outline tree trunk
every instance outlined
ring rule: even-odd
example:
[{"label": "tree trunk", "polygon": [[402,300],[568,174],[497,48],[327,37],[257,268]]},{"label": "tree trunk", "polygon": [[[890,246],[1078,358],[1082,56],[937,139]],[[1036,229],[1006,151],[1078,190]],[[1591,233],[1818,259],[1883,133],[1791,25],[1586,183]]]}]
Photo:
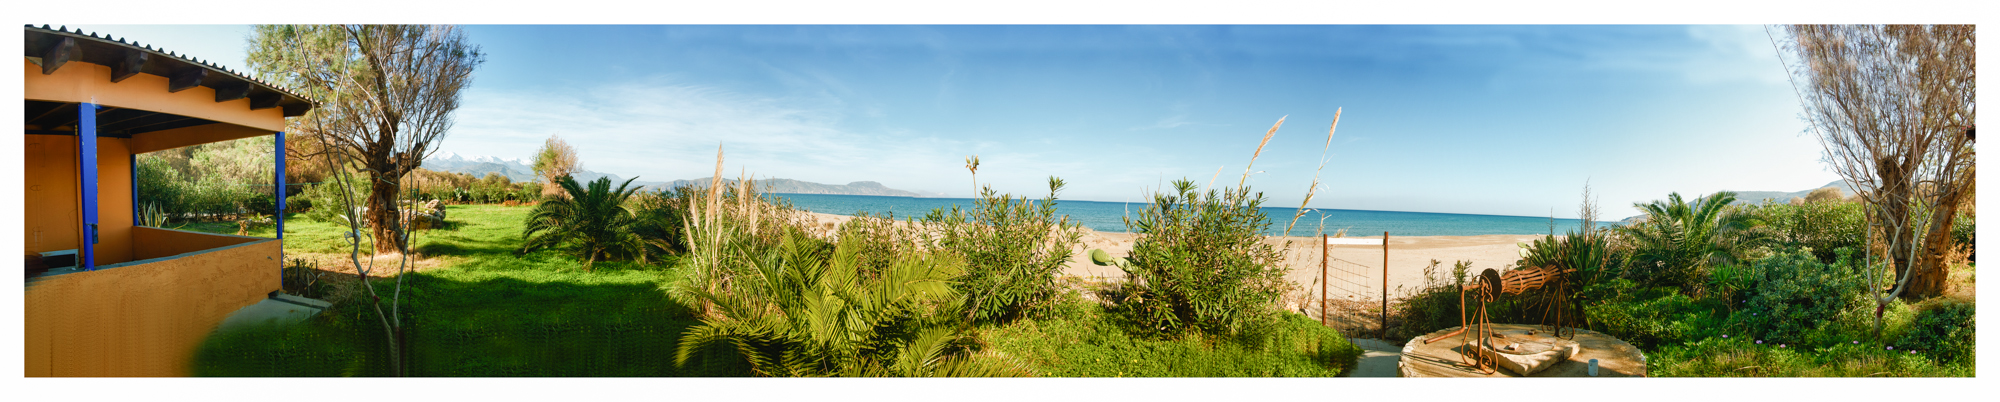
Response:
[{"label": "tree trunk", "polygon": [[402,239],[396,234],[400,231],[399,206],[397,202],[399,187],[393,183],[397,180],[385,177],[378,171],[370,174],[371,192],[367,203],[368,211],[366,216],[374,239],[375,253],[391,253],[400,252]]},{"label": "tree trunk", "polygon": [[[1909,219],[1911,190],[1907,175],[1908,169],[1902,167],[1897,158],[1885,157],[1877,161],[1877,173],[1882,182],[1878,191],[1880,202],[1877,217],[1883,219],[1886,225],[1882,227],[1885,240],[1894,238],[1900,240],[1885,245],[1892,269],[1894,273],[1892,285],[1906,277],[1920,273],[1922,269],[1916,269],[1917,253],[1913,253],[1909,243],[1916,241],[1912,236],[1911,227],[1916,224]],[[1909,287],[1899,297],[1909,300],[1916,300]],[[1914,282],[1919,278],[1910,278]],[[1916,286],[1913,282],[1910,287]]]},{"label": "tree trunk", "polygon": [[1927,235],[1922,249],[1917,257],[1917,270],[1902,298],[1907,301],[1914,301],[1942,295],[1947,289],[1949,272],[1944,260],[1952,251],[1954,240],[1951,235],[1958,209],[1958,202],[1964,192],[1954,191],[1945,196],[1939,207],[1941,211],[1933,215],[1930,224],[1931,229]]}]

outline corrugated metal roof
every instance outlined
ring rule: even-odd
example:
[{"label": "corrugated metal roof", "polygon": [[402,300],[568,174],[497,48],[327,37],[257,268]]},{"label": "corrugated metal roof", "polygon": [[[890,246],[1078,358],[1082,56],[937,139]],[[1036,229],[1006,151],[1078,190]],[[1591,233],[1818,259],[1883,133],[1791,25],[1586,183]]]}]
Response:
[{"label": "corrugated metal roof", "polygon": [[302,115],[317,103],[313,100],[297,94],[288,89],[208,61],[138,43],[95,33],[86,33],[79,29],[72,31],[65,26],[52,29],[46,24],[39,27],[24,25],[24,56],[40,58],[66,38],[73,39],[75,46],[71,51],[69,60],[111,66],[126,60],[132,52],[143,52],[148,55],[137,72],[172,78],[190,68],[203,68],[209,72],[201,78],[199,85],[217,89],[250,87],[244,97],[269,100],[269,96],[278,96],[274,107],[282,107],[286,117]]}]

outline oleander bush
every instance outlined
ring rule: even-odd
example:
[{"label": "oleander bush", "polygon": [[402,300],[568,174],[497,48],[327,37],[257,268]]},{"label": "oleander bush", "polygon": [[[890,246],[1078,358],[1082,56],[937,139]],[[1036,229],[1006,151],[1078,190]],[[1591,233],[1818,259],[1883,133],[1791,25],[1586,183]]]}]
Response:
[{"label": "oleander bush", "polygon": [[1843,313],[1857,309],[1867,304],[1864,281],[1851,260],[1852,250],[1836,249],[1836,263],[1824,264],[1804,250],[1785,250],[1754,262],[1748,270],[1756,282],[1746,301],[1744,311],[1750,315],[1736,315],[1749,331],[1762,339],[1800,342],[1806,333],[1826,323],[1838,320]]},{"label": "oleander bush", "polygon": [[1271,224],[1259,208],[1263,201],[1262,193],[1253,194],[1247,186],[1200,192],[1192,181],[1183,179],[1173,182],[1174,191],[1154,193],[1153,201],[1126,222],[1139,235],[1126,264],[1122,265],[1131,279],[1125,285],[1117,305],[1120,311],[1144,329],[1168,335],[1193,331],[1214,334],[1227,334],[1270,321],[1276,312],[1274,304],[1287,287],[1279,251],[1263,241],[1262,231]]},{"label": "oleander bush", "polygon": [[[309,185],[298,195],[293,197],[288,204],[300,204],[305,205],[304,217],[311,220],[334,224],[346,224],[350,214],[355,214],[356,219],[365,224],[366,220],[359,218],[358,212],[365,208],[367,198],[372,191],[365,176],[358,174],[345,175],[347,190],[343,190],[339,181],[343,175],[330,175],[318,184]],[[355,193],[350,200],[343,191],[350,190]]]},{"label": "oleander bush", "polygon": [[1807,248],[1823,263],[1833,263],[1837,257],[1833,251],[1840,248],[1861,250],[1865,226],[1863,204],[1858,202],[1835,201],[1810,202],[1798,205],[1782,204],[1773,204],[1746,206],[1744,210],[1750,215],[1752,226],[1764,226],[1775,236],[1777,245],[1789,248]]},{"label": "oleander bush", "polygon": [[968,263],[964,274],[955,279],[955,285],[966,297],[966,318],[971,321],[992,322],[1016,318],[1030,310],[1045,306],[1058,291],[1057,277],[1068,262],[1081,235],[1080,225],[1057,213],[1056,198],[1064,184],[1059,178],[1050,177],[1048,196],[1037,201],[1022,197],[1015,199],[1009,194],[996,194],[989,185],[980,194],[971,210],[963,210],[956,206],[933,210],[919,221],[929,231],[931,246],[960,254]]}]

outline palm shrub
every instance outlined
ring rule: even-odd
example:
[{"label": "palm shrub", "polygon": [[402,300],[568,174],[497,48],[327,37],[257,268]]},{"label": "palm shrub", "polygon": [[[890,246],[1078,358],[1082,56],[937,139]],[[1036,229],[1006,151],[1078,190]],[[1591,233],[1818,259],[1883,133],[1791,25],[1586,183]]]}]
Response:
[{"label": "palm shrub", "polygon": [[1267,321],[1275,310],[1272,306],[1286,287],[1279,251],[1263,241],[1262,231],[1271,224],[1261,210],[1262,193],[1252,194],[1247,186],[1200,192],[1190,180],[1175,180],[1173,192],[1154,193],[1152,202],[1125,223],[1140,235],[1125,263],[1119,265],[1131,278],[1117,307],[1146,329],[1170,334],[1192,330],[1215,334],[1234,333],[1249,324]]},{"label": "palm shrub", "polygon": [[[880,271],[864,270],[862,254],[867,234],[846,229],[832,247],[797,230],[788,230],[777,247],[738,256],[743,265],[726,266],[726,283],[719,286],[683,285],[678,291],[708,306],[698,325],[689,329],[680,339],[675,362],[685,367],[706,351],[725,350],[748,365],[752,374],[763,376],[1021,376],[1026,370],[974,350],[976,339],[964,332],[952,313],[960,310],[963,298],[951,285],[951,279],[960,275],[965,263],[954,253],[934,250],[906,252]],[[750,249],[717,250],[732,254]],[[690,258],[684,264],[699,264]]]},{"label": "palm shrub", "polygon": [[983,189],[972,210],[967,211],[955,206],[933,210],[920,221],[933,230],[935,247],[958,252],[968,263],[967,269],[956,281],[957,287],[967,297],[965,317],[969,321],[991,322],[1018,315],[1049,302],[1058,290],[1057,277],[1069,260],[1081,235],[1080,224],[1069,222],[1067,215],[1057,215],[1056,195],[1064,185],[1062,179],[1051,177],[1049,181],[1049,195],[1038,201],[997,193],[989,186]]},{"label": "palm shrub", "polygon": [[1727,207],[1735,198],[1735,193],[1724,191],[1686,203],[1678,193],[1671,193],[1667,200],[1648,203],[1635,203],[1635,207],[1648,213],[1644,221],[1618,229],[1633,249],[1624,274],[1646,286],[1677,286],[1690,291],[1698,291],[1710,267],[1741,260],[1750,251],[1766,243],[1769,238],[1753,229],[1750,216]]},{"label": "palm shrub", "polygon": [[[1542,320],[1546,321],[1554,318],[1558,308],[1563,316],[1578,318],[1587,325],[1588,315],[1582,314],[1581,306],[1588,302],[1581,290],[1590,287],[1605,278],[1617,275],[1616,267],[1612,260],[1607,230],[1595,227],[1587,217],[1581,230],[1571,230],[1562,237],[1548,235],[1533,241],[1518,264],[1524,267],[1550,266],[1574,271],[1567,274],[1565,283],[1550,284],[1531,292],[1525,298],[1541,306],[1537,311],[1543,314]],[[1564,292],[1566,300],[1561,300],[1558,305],[1548,292]]]},{"label": "palm shrub", "polygon": [[529,215],[523,229],[522,252],[572,245],[588,271],[595,261],[630,256],[645,261],[647,257],[641,238],[632,231],[635,220],[633,214],[625,208],[626,201],[638,190],[628,186],[636,177],[629,179],[612,190],[609,178],[600,178],[591,182],[586,190],[571,177],[565,176],[558,179],[558,183],[564,190],[564,195],[552,195],[543,199]]}]

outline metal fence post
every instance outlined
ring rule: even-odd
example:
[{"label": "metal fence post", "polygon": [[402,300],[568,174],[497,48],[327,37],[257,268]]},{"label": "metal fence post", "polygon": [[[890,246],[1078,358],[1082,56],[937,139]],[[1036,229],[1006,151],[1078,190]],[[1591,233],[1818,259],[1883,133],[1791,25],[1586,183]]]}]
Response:
[{"label": "metal fence post", "polygon": [[1389,232],[1385,231],[1382,241],[1383,249],[1382,301],[1380,337],[1386,340],[1388,299],[1387,295],[1389,250]]},{"label": "metal fence post", "polygon": [[1326,234],[1322,234],[1322,237],[1319,243],[1322,247],[1321,272],[1321,276],[1320,281],[1322,285],[1322,289],[1320,301],[1322,326],[1327,326],[1328,322],[1327,313],[1328,283],[1329,278],[1328,273],[1327,257],[1329,256],[1328,249],[1328,238]]}]

